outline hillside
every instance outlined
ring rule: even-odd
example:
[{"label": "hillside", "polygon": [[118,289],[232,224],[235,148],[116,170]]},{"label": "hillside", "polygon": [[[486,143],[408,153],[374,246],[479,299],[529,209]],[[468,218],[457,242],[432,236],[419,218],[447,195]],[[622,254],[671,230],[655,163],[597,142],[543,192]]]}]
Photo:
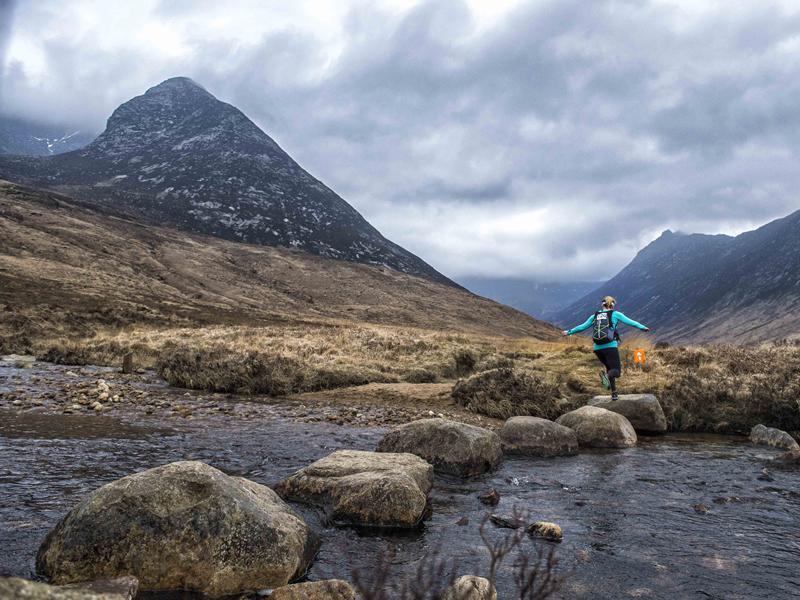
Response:
[{"label": "hillside", "polygon": [[600,288],[558,313],[555,320],[562,325],[575,324],[596,308],[600,295],[607,293],[618,297],[620,310],[653,328],[656,338],[674,341],[752,343],[771,340],[800,338],[800,322],[796,319],[800,306],[800,210],[786,217],[735,237],[721,235],[681,234],[668,231],[641,251],[627,267]]},{"label": "hillside", "polygon": [[515,336],[553,337],[557,330],[522,313],[457,288],[384,268],[324,258],[299,250],[243,244],[162,227],[148,226],[127,218],[106,215],[90,205],[53,193],[39,191],[0,181],[0,332],[7,345],[24,345],[28,339],[60,333],[85,335],[98,328],[114,328],[137,323],[153,325],[239,324],[339,320]]},{"label": "hillside", "polygon": [[299,248],[321,256],[388,267],[409,274],[421,276],[450,285],[456,285],[412,253],[385,238],[342,198],[299,166],[283,149],[238,109],[219,100],[189,78],[171,78],[119,106],[109,118],[104,132],[85,148],[55,156],[37,157],[0,156],[0,178],[52,189],[103,206],[104,210],[137,217],[152,223],[165,224],[184,230],[253,244]]}]

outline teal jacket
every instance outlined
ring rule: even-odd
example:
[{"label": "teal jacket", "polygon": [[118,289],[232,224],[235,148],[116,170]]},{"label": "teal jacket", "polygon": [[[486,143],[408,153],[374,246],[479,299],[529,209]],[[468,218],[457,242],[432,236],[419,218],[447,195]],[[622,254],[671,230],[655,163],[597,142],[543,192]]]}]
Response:
[{"label": "teal jacket", "polygon": [[[620,321],[621,322],[644,331],[647,327],[629,318],[619,311],[614,310],[612,314],[612,325],[615,329]],[[594,322],[595,318],[595,314],[592,314],[585,322],[567,331],[567,335],[572,335],[590,328]],[[606,344],[594,344],[594,350],[599,350],[609,348],[615,348],[619,345],[617,341],[613,341]]]}]

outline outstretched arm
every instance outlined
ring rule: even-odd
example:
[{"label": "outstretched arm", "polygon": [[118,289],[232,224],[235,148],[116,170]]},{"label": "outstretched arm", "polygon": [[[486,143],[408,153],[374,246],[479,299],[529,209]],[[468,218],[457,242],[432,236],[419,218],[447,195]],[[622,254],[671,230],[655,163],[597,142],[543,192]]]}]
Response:
[{"label": "outstretched arm", "polygon": [[614,315],[616,316],[618,320],[630,326],[635,327],[641,330],[645,331],[649,331],[648,327],[636,321],[629,318],[625,315],[619,311],[615,311]]},{"label": "outstretched arm", "polygon": [[572,335],[579,332],[583,331],[587,329],[591,326],[595,319],[595,315],[593,314],[583,323],[571,329],[565,331],[565,335]]}]

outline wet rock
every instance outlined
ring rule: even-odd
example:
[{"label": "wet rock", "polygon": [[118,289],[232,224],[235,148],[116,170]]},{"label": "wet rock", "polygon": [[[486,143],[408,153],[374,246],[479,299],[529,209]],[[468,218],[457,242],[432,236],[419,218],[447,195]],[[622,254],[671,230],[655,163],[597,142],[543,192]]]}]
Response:
[{"label": "wet rock", "polygon": [[778,457],[779,460],[790,463],[800,463],[800,449],[796,450],[791,450],[787,452],[780,454]]},{"label": "wet rock", "polygon": [[705,514],[709,512],[709,508],[706,505],[702,503],[698,503],[698,504],[693,505],[693,508],[697,514]]},{"label": "wet rock", "polygon": [[774,481],[774,479],[769,471],[766,467],[762,469],[760,475],[756,477],[759,480],[770,482]]},{"label": "wet rock", "polygon": [[37,571],[59,584],[88,580],[110,578],[124,574],[136,575],[143,590],[195,590],[213,597],[284,585],[304,572],[317,548],[316,538],[305,523],[269,488],[241,478],[229,476],[196,460],[169,464],[125,477],[99,488],[68,513],[48,535],[39,550],[36,561]]},{"label": "wet rock", "polygon": [[23,355],[12,354],[1,357],[0,361],[6,366],[11,366],[15,368],[32,368],[35,362],[35,357],[30,355]]},{"label": "wet rock", "polygon": [[356,600],[356,594],[354,589],[347,581],[333,579],[321,581],[299,583],[278,588],[269,596],[270,600]]},{"label": "wet rock", "polygon": [[579,444],[584,447],[607,448],[623,448],[636,446],[637,438],[634,428],[625,417],[617,413],[596,406],[584,406],[565,414],[558,418],[555,422],[572,429],[576,432]]},{"label": "wet rock", "polygon": [[525,524],[518,518],[511,515],[490,514],[489,520],[496,526],[501,528],[518,529]]},{"label": "wet rock", "polygon": [[610,396],[598,396],[589,401],[589,405],[603,408],[622,415],[630,422],[636,432],[645,434],[664,433],[667,429],[667,422],[662,408],[656,396],[651,394],[630,394],[628,395],[620,395],[618,400],[612,401]]},{"label": "wet rock", "polygon": [[132,600],[136,597],[139,585],[138,579],[131,576],[124,576],[119,578],[71,584],[60,586],[60,589],[73,589],[82,590],[98,594],[113,594],[117,597],[127,600]]},{"label": "wet rock", "polygon": [[11,600],[15,599],[34,600],[130,600],[132,596],[111,592],[94,591],[81,586],[56,586],[43,583],[30,581],[18,578],[0,578],[0,598]]},{"label": "wet rock", "polygon": [[97,412],[101,412],[104,408],[103,404],[99,402],[94,402],[91,406],[92,409]]},{"label": "wet rock", "polygon": [[542,521],[538,521],[528,526],[527,533],[533,537],[544,539],[549,541],[560,542],[563,538],[563,533],[561,527],[554,523]]},{"label": "wet rock", "polygon": [[800,453],[800,444],[788,433],[779,429],[766,427],[762,424],[758,424],[751,429],[750,436],[750,440],[753,444],[762,445],[767,445],[783,449],[792,452]]},{"label": "wet rock", "polygon": [[275,488],[281,496],[287,499],[323,507],[336,523],[375,527],[402,528],[417,526],[425,515],[428,495],[433,483],[433,466],[417,456],[407,453],[382,453],[348,450],[339,450],[309,465],[279,483]]},{"label": "wet rock", "polygon": [[577,454],[578,450],[578,444],[577,435],[572,429],[543,418],[524,416],[517,416],[507,420],[499,432],[504,452],[510,454],[537,456],[556,456]]},{"label": "wet rock", "polygon": [[498,493],[496,489],[492,489],[487,492],[483,493],[479,495],[479,500],[484,504],[488,506],[495,506],[499,503],[500,497],[499,491]]},{"label": "wet rock", "polygon": [[469,524],[469,518],[465,516],[464,516],[454,523],[458,526],[465,526]]},{"label": "wet rock", "polygon": [[481,577],[464,575],[458,578],[448,590],[444,593],[443,600],[497,600],[497,593],[495,588],[489,580]]},{"label": "wet rock", "polygon": [[493,432],[473,425],[437,418],[414,421],[389,431],[380,441],[377,450],[381,452],[404,452],[417,455],[433,465],[437,472],[463,477],[476,476],[492,469],[503,459],[502,448],[499,436]]}]

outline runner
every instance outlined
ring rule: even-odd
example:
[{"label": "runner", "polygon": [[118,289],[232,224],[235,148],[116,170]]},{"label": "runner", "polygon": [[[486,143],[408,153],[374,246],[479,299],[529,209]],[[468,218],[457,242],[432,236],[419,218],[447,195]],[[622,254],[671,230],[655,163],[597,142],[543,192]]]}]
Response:
[{"label": "runner", "polygon": [[616,389],[616,379],[621,376],[621,362],[618,348],[620,340],[617,327],[620,322],[647,332],[649,328],[629,318],[622,313],[615,310],[616,300],[610,296],[605,296],[602,301],[601,309],[592,315],[583,323],[571,329],[562,332],[564,336],[569,336],[592,327],[592,336],[594,344],[594,352],[606,369],[600,374],[602,386],[612,392],[611,399],[615,401],[619,398]]}]

